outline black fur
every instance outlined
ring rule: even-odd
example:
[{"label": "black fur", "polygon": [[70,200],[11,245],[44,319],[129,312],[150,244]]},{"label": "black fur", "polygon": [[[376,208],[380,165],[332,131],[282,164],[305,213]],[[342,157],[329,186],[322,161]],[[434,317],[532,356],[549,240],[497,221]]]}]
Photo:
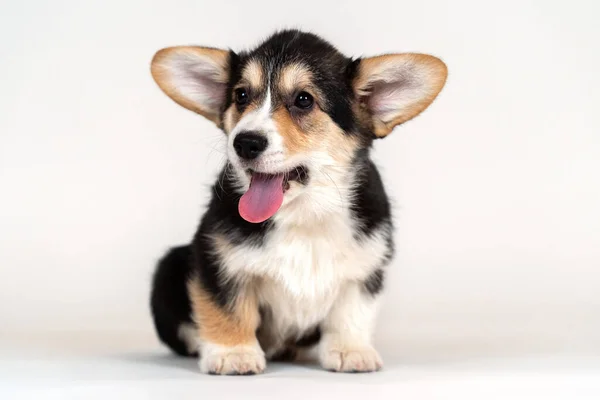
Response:
[{"label": "black fur", "polygon": [[232,80],[229,84],[228,97],[222,112],[226,110],[233,100],[231,90],[241,78],[241,71],[246,63],[251,59],[260,61],[266,73],[270,70],[276,72],[289,64],[300,61],[311,70],[317,85],[328,98],[323,109],[341,129],[349,134],[363,133],[366,142],[370,142],[374,136],[359,125],[352,110],[352,102],[354,94],[351,84],[356,73],[359,60],[353,60],[345,56],[329,43],[316,35],[295,30],[285,30],[274,34],[251,52],[230,53],[230,62],[232,69],[230,76]]},{"label": "black fur", "polygon": [[174,247],[160,260],[153,277],[151,300],[151,307],[153,319],[159,339],[173,350],[177,354],[186,356],[195,354],[189,353],[187,347],[177,334],[181,323],[191,323],[191,307],[187,292],[186,283],[191,272],[191,255],[190,246]]},{"label": "black fur", "polygon": [[389,201],[379,174],[378,170],[369,157],[369,149],[362,149],[357,153],[355,164],[360,165],[359,169],[361,172],[358,176],[358,185],[356,185],[354,196],[354,201],[351,207],[354,217],[359,223],[359,228],[360,232],[357,232],[357,238],[361,235],[368,235],[375,229],[384,224],[391,226],[391,211]]},{"label": "black fur", "polygon": [[[327,98],[322,108],[343,131],[350,135],[361,135],[362,148],[356,153],[355,165],[359,166],[358,182],[354,195],[355,200],[350,211],[358,223],[357,239],[369,235],[375,230],[383,226],[389,226],[389,257],[393,254],[390,205],[377,169],[368,156],[374,136],[369,127],[362,124],[353,111],[352,104],[356,101],[352,87],[352,81],[356,75],[360,61],[347,58],[324,40],[312,34],[292,30],[276,33],[253,51],[237,54],[230,51],[230,81],[228,85],[226,101],[222,108],[222,113],[231,105],[233,88],[241,77],[241,70],[250,59],[259,59],[265,68],[270,67],[274,73],[286,64],[300,60],[311,69],[316,83]],[[265,235],[275,224],[269,220],[258,224],[249,223],[240,217],[238,210],[238,204],[241,194],[237,191],[226,164],[213,187],[212,197],[191,245],[172,249],[159,263],[154,275],[151,299],[152,314],[159,338],[178,354],[188,355],[187,349],[177,334],[181,322],[191,322],[191,309],[185,285],[192,273],[198,275],[201,283],[217,304],[226,309],[235,295],[238,283],[233,280],[223,281],[219,273],[220,266],[207,235],[218,233],[225,235],[233,243],[250,243],[255,246],[261,246]],[[383,287],[384,276],[383,269],[378,269],[362,285],[370,295],[377,295]],[[318,326],[314,332],[304,332],[296,346],[307,346],[316,344],[321,337]]]},{"label": "black fur", "polygon": [[384,273],[383,269],[378,269],[371,274],[364,283],[364,287],[366,291],[372,295],[376,295],[380,293],[383,288],[384,277]]},{"label": "black fur", "polygon": [[231,165],[227,164],[220,173],[217,181],[212,188],[212,197],[209,204],[208,209],[202,219],[199,232],[223,232],[236,244],[250,241],[257,245],[261,245],[265,234],[269,228],[274,224],[270,219],[262,223],[250,223],[243,219],[239,214],[238,209],[238,205],[241,195],[236,189],[235,184],[230,178],[232,173],[228,172]]},{"label": "black fur", "polygon": [[312,346],[316,344],[320,341],[321,337],[321,331],[319,327],[315,327],[314,331],[308,333],[304,336],[299,339],[295,344],[298,347],[308,347]]},{"label": "black fur", "polygon": [[221,173],[217,183],[213,187],[213,195],[206,212],[201,221],[200,226],[192,243],[192,256],[197,273],[205,289],[211,294],[220,306],[227,307],[235,290],[236,282],[231,280],[225,282],[219,278],[219,265],[210,243],[207,239],[207,234],[221,233],[234,243],[251,243],[260,246],[268,229],[274,225],[270,220],[256,224],[247,222],[239,215],[238,205],[241,195],[235,189],[235,185],[226,170],[231,167],[227,164]]}]

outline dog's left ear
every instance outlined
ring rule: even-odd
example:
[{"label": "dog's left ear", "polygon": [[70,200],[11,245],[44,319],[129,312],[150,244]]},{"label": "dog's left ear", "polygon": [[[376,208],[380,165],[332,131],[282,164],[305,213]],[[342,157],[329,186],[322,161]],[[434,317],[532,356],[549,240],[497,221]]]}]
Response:
[{"label": "dog's left ear", "polygon": [[189,46],[180,46],[162,49],[155,54],[151,64],[151,73],[160,88],[171,98],[180,105],[205,117],[218,125],[220,121],[221,108],[225,102],[232,53],[228,51],[214,48]]},{"label": "dog's left ear", "polygon": [[421,54],[407,53],[405,54],[393,54],[361,59],[358,66],[358,72],[353,83],[355,92],[362,104],[367,110],[372,119],[375,135],[380,138],[387,136],[396,126],[413,118],[427,108],[437,96],[445,84],[447,73],[447,67],[441,60],[433,56]]}]

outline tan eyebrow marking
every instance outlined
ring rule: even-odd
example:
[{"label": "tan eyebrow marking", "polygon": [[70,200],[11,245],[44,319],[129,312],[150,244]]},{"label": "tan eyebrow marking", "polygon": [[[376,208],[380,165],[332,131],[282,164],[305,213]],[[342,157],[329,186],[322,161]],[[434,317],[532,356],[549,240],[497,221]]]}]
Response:
[{"label": "tan eyebrow marking", "polygon": [[314,86],[312,80],[313,76],[310,70],[304,65],[300,63],[294,63],[284,67],[280,73],[279,86],[280,92],[289,94],[292,93],[299,88],[308,88]]},{"label": "tan eyebrow marking", "polygon": [[255,60],[251,60],[244,68],[242,72],[242,79],[246,81],[252,88],[256,89],[260,89],[264,84],[264,76],[262,67],[260,63]]}]

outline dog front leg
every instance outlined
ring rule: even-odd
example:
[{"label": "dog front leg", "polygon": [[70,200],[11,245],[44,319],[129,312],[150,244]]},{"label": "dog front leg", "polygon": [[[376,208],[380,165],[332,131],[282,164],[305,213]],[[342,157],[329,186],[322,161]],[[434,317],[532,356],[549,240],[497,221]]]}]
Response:
[{"label": "dog front leg", "polygon": [[226,375],[249,375],[263,372],[266,366],[266,362],[264,353],[260,346],[255,333],[260,321],[260,317],[256,298],[250,290],[241,290],[237,292],[236,297],[227,307],[220,306],[214,300],[203,288],[199,281],[193,279],[188,282],[188,289],[191,300],[194,320],[198,327],[200,360],[199,365],[202,373]]},{"label": "dog front leg", "polygon": [[349,282],[343,288],[322,325],[322,339],[319,350],[320,363],[325,369],[338,372],[369,372],[379,370],[383,364],[379,355],[372,344],[372,338],[378,305],[378,295],[369,293],[365,288],[363,283]]}]

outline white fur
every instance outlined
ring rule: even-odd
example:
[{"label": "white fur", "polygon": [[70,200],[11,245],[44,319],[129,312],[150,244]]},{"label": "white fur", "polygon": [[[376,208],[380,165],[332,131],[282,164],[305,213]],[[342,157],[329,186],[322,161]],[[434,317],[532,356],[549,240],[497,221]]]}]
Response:
[{"label": "white fur", "polygon": [[374,371],[380,369],[382,365],[381,358],[371,344],[376,315],[378,307],[378,298],[365,296],[360,287],[354,282],[345,284],[325,320],[321,325],[322,333],[322,338],[319,351],[319,358],[324,368],[332,370],[349,372],[354,371]]},{"label": "white fur", "polygon": [[194,324],[188,323],[181,323],[178,329],[178,336],[186,345],[188,353],[192,354],[197,352],[199,348],[198,333],[198,329]]},{"label": "white fur", "polygon": [[268,142],[268,146],[264,153],[256,160],[252,162],[252,169],[258,172],[271,173],[277,173],[286,172],[301,164],[305,157],[299,156],[292,157],[286,156],[284,146],[283,138],[279,133],[275,124],[271,117],[272,105],[271,91],[269,82],[263,104],[258,108],[248,113],[237,123],[235,127],[228,135],[227,152],[229,162],[239,171],[238,179],[246,191],[250,182],[248,177],[244,172],[245,168],[242,161],[238,157],[234,149],[233,144],[236,137],[239,133],[251,131],[259,132],[267,138]]},{"label": "white fur", "polygon": [[[343,327],[344,313],[349,318],[358,318],[356,325],[358,331],[352,336],[354,344],[362,340],[364,347],[369,347],[374,315],[376,310],[371,297],[360,288],[361,283],[383,263],[388,250],[386,238],[390,234],[386,225],[368,237],[356,237],[356,224],[350,215],[351,194],[351,177],[356,171],[324,167],[320,169],[311,169],[311,181],[306,187],[297,184],[287,192],[282,207],[274,216],[275,226],[265,237],[263,245],[259,247],[247,243],[230,248],[220,254],[225,275],[231,277],[250,275],[260,278],[261,285],[257,290],[261,304],[268,305],[272,312],[272,333],[275,343],[273,348],[264,350],[270,355],[278,350],[278,345],[283,345],[283,340],[312,328],[331,317],[330,330],[336,325]],[[353,297],[346,293],[354,286]],[[355,307],[358,315],[351,313]],[[345,296],[345,300],[339,300],[341,296]]]},{"label": "white fur", "polygon": [[[269,356],[280,350],[285,340],[303,333],[323,322],[325,354],[330,354],[329,346],[346,351],[367,351],[371,349],[371,336],[377,309],[375,299],[363,290],[362,283],[384,260],[387,249],[384,230],[377,232],[369,238],[355,239],[352,223],[346,212],[334,213],[320,223],[299,224],[293,213],[303,214],[294,209],[297,205],[291,202],[288,212],[282,210],[276,217],[279,223],[266,237],[263,246],[241,245],[221,254],[225,274],[231,277],[250,274],[260,278],[260,285],[257,289],[260,303],[268,306],[272,313],[272,319],[269,324],[273,341],[271,348],[264,349]],[[300,199],[296,199],[300,205],[306,204]],[[350,369],[361,370],[357,365]]]},{"label": "white fur", "polygon": [[269,144],[265,152],[260,157],[257,163],[253,163],[253,169],[259,172],[282,172],[288,170],[296,165],[285,159],[283,145],[283,140],[281,136],[277,131],[276,127],[271,117],[271,90],[268,88],[263,104],[258,108],[246,114],[237,124],[228,137],[228,141],[227,152],[229,161],[240,171],[239,178],[242,184],[246,189],[249,184],[249,180],[244,172],[244,168],[233,147],[233,143],[237,135],[242,132],[255,131],[259,132],[267,138]]},{"label": "white fur", "polygon": [[384,82],[387,84],[379,89],[371,99],[372,111],[376,113],[380,119],[385,121],[393,119],[398,112],[405,109],[414,103],[420,100],[427,95],[432,78],[427,69],[421,67],[410,58],[404,57],[397,57],[381,63],[371,74],[369,81],[374,82]]},{"label": "white fur", "polygon": [[[268,137],[269,147],[252,166],[254,170],[270,173],[284,172],[298,165],[305,165],[309,171],[311,181],[305,186],[292,181],[285,195],[283,205],[273,217],[275,227],[267,233],[261,246],[255,246],[251,243],[225,247],[220,249],[224,277],[254,276],[259,283],[257,290],[260,305],[267,305],[271,312],[269,324],[270,348],[263,349],[269,357],[284,347],[284,340],[300,335],[322,323],[325,329],[321,355],[322,365],[334,370],[375,370],[381,366],[381,360],[371,345],[371,336],[377,307],[375,299],[362,288],[362,282],[384,263],[388,250],[389,226],[384,225],[367,237],[357,237],[358,228],[351,214],[353,186],[357,170],[339,161],[340,157],[348,159],[351,155],[342,153],[345,149],[336,149],[337,162],[329,153],[330,149],[315,149],[308,154],[286,157],[281,136],[271,118],[271,95],[268,91],[263,105],[243,117],[229,135],[228,156],[238,177],[242,191],[247,189],[250,182],[244,170],[244,164],[233,151],[233,141],[239,132],[251,130],[259,131]],[[347,363],[340,361],[346,356]]]},{"label": "white fur", "polygon": [[[389,57],[378,63],[371,69],[370,73],[357,89],[359,94],[370,96],[369,104],[374,117],[385,122],[391,121],[427,97],[435,96],[441,90],[446,74],[444,64],[432,56],[427,63],[410,54],[399,54]],[[373,84],[377,84],[377,89],[373,91]]]},{"label": "white fur", "polygon": [[233,374],[254,374],[263,372],[266,366],[266,361],[265,356],[258,342],[251,345],[242,345],[231,347],[222,346],[210,343],[203,343],[201,347],[201,357],[199,361],[200,370],[205,373],[228,375]]},{"label": "white fur", "polygon": [[340,372],[372,372],[381,369],[383,365],[381,358],[377,351],[370,345],[363,345],[359,347],[348,347],[334,348],[331,350],[325,346],[325,341],[321,345],[319,360],[324,369]]},{"label": "white fur", "polygon": [[205,54],[195,51],[191,51],[179,50],[162,62],[162,66],[167,73],[170,83],[180,96],[189,100],[189,101],[210,113],[218,113],[220,105],[224,101],[227,77],[224,73],[223,66],[217,60],[212,58]]}]

